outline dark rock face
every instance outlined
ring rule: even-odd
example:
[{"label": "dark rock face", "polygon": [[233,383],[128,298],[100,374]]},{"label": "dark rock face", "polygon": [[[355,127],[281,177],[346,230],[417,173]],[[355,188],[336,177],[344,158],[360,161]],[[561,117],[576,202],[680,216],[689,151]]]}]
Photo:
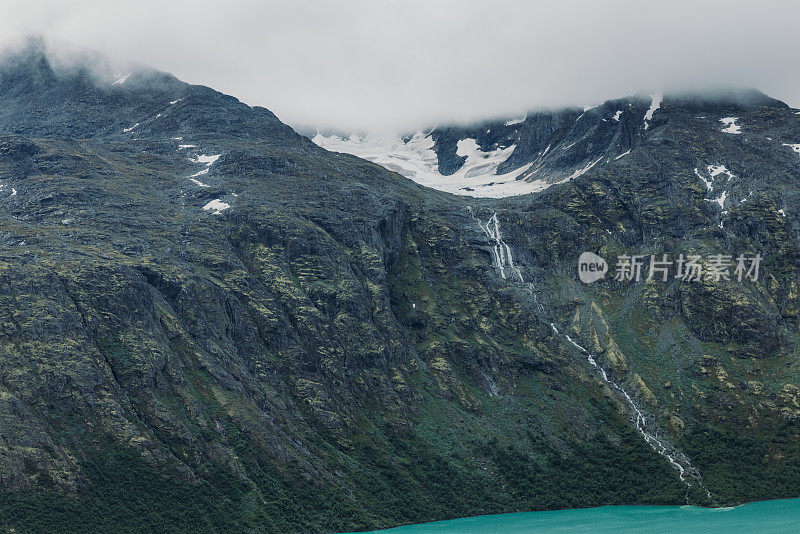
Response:
[{"label": "dark rock face", "polygon": [[[800,494],[797,387],[799,155],[781,143],[800,143],[800,125],[794,110],[759,96],[728,103],[667,98],[644,130],[640,123],[651,102],[635,98],[614,101],[593,109],[539,114],[489,133],[471,132],[482,148],[519,138],[514,155],[525,161],[556,136],[563,147],[573,142],[581,155],[555,154],[553,166],[602,156],[610,160],[580,177],[536,195],[494,201],[459,198],[426,189],[359,158],[325,152],[281,123],[269,112],[159,73],[135,73],[121,85],[102,84],[85,74],[53,70],[43,55],[32,53],[0,67],[0,525],[21,531],[49,529],[103,531],[113,527],[243,531],[340,531],[483,513],[620,503],[685,503],[687,490],[670,466],[633,431],[625,405],[548,325],[553,321],[598,355],[598,359],[654,417],[654,424],[693,459],[718,504]],[[611,259],[622,254],[763,252],[762,276],[756,283],[600,282],[588,287],[576,281],[575,260],[586,249]],[[526,283],[501,278],[492,262],[493,243],[480,228],[494,212]],[[462,134],[453,129],[439,132],[440,165],[458,168],[449,146]],[[742,134],[721,133],[718,114],[737,112]],[[735,177],[708,170],[723,164]],[[712,201],[726,190],[723,210]],[[619,121],[606,120],[627,105]],[[695,490],[693,502],[709,502]]]},{"label": "dark rock face", "polygon": [[[639,96],[612,100],[591,108],[529,113],[525,118],[508,121],[494,120],[466,126],[439,126],[430,131],[441,175],[452,175],[464,165],[466,158],[457,154],[458,142],[473,138],[483,153],[513,147],[513,152],[496,168],[496,174],[501,175],[522,169],[516,180],[542,180],[547,183],[559,183],[571,176],[576,177],[591,169],[596,171],[607,168],[613,171],[630,152],[657,140],[662,147],[671,142],[677,147],[683,139],[679,137],[661,139],[652,131],[662,126],[675,126],[684,135],[694,135],[694,139],[708,140],[718,138],[724,125],[719,120],[727,117],[754,118],[748,125],[752,133],[759,131],[759,141],[766,141],[766,130],[773,126],[781,128],[786,135],[794,127],[793,111],[785,104],[754,90],[731,90],[711,93]],[[688,155],[671,153],[669,158],[677,158]],[[741,154],[726,154],[738,158]]]}]

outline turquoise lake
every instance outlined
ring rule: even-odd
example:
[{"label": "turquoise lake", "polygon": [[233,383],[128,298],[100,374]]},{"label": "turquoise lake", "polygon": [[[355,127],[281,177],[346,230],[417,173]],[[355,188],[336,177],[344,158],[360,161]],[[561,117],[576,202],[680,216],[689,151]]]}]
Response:
[{"label": "turquoise lake", "polygon": [[473,517],[398,527],[377,532],[392,534],[436,534],[455,533],[462,534],[485,533],[512,534],[531,533],[638,533],[657,534],[690,533],[694,534],[715,533],[733,534],[746,533],[770,534],[783,533],[800,533],[800,499],[787,499],[752,503],[733,508],[711,509],[687,506],[614,506],[586,509],[516,513]]}]

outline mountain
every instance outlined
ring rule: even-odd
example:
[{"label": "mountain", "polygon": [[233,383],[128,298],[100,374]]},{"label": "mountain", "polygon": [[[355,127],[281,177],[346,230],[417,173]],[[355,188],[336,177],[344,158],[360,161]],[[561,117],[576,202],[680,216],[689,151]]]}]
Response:
[{"label": "mountain", "polygon": [[[39,46],[5,57],[0,68],[0,526],[16,532],[196,531],[325,532],[366,529],[466,515],[628,503],[722,505],[800,494],[800,359],[798,355],[798,213],[800,119],[791,108],[762,96],[666,97],[643,126],[649,103],[633,104],[614,122],[616,103],[589,110],[579,121],[575,110],[530,116],[491,143],[474,128],[436,129],[426,168],[453,175],[496,142],[507,156],[495,172],[539,171],[549,187],[536,194],[486,200],[436,191],[363,159],[322,149],[263,109],[145,68],[113,75],[85,64],[57,68]],[[615,281],[611,275],[590,285],[578,281],[577,259],[586,250],[604,257],[612,268],[623,255],[763,254],[759,279]],[[597,164],[569,180],[575,169],[597,160]]]},{"label": "mountain", "polygon": [[[760,111],[768,109],[790,121],[795,110],[754,90],[730,90],[707,95],[690,95],[631,97],[608,101],[599,106],[530,113],[525,117],[507,120],[494,120],[468,126],[442,126],[421,130],[409,135],[347,135],[318,133],[312,137],[315,143],[329,150],[352,154],[370,160],[427,186],[459,195],[499,198],[541,191],[552,185],[576,178],[594,168],[601,169],[625,164],[618,162],[647,141],[650,128],[663,124],[667,117],[680,113],[698,133],[712,137],[721,132],[740,134],[739,115],[755,112],[754,119],[759,123]],[[794,131],[781,132],[791,137]]]}]

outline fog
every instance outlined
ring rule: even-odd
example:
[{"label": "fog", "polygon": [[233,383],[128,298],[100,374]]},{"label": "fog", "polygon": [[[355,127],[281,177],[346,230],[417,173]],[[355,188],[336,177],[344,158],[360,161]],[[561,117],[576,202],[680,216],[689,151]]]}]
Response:
[{"label": "fog", "polygon": [[266,106],[292,126],[355,131],[394,131],[450,122],[467,122],[484,118],[518,116],[531,109],[596,104],[606,99],[655,90],[697,90],[725,87],[755,87],[794,106],[800,106],[800,31],[800,3],[785,0],[771,2],[606,0],[556,1],[386,0],[186,1],[154,2],[0,0],[0,46],[9,46],[32,34],[42,35],[61,55],[85,48],[98,51],[114,60],[139,62],[171,73],[188,82],[207,85],[235,96],[249,104]]}]

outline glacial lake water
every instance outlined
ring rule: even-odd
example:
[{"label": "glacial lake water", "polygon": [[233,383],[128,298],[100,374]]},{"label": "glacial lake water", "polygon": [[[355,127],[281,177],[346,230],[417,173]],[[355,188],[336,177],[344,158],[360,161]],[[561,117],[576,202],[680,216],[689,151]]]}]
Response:
[{"label": "glacial lake water", "polygon": [[398,527],[374,532],[389,534],[470,534],[484,533],[511,534],[534,533],[538,534],[567,533],[618,534],[631,533],[662,534],[697,534],[714,533],[727,534],[754,533],[763,534],[800,533],[800,499],[788,499],[752,503],[732,508],[711,509],[687,506],[613,506],[585,509],[517,513],[481,516]]}]

